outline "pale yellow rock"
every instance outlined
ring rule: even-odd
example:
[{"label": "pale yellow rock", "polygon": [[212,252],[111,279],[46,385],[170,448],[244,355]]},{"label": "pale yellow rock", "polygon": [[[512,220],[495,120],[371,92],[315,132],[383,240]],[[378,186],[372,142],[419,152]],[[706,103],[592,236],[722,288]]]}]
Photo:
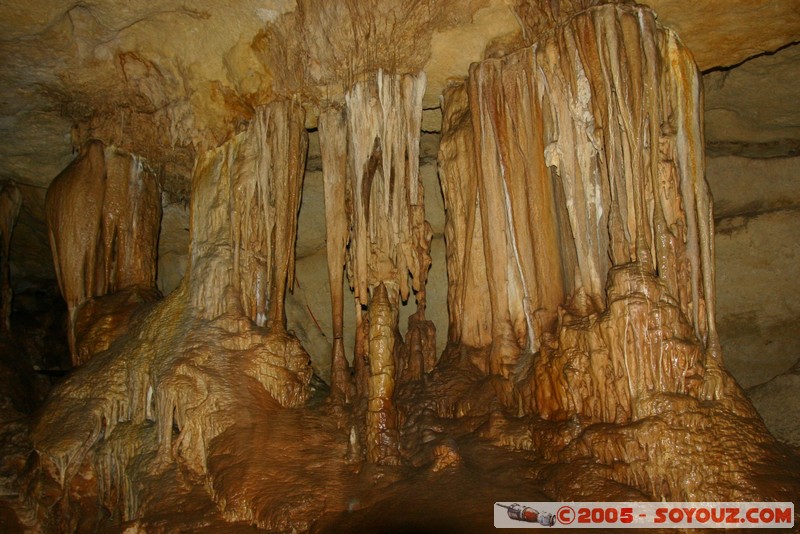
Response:
[{"label": "pale yellow rock", "polygon": [[76,157],[53,181],[47,191],[45,203],[48,232],[58,283],[69,312],[68,338],[74,366],[85,362],[93,354],[78,350],[76,342],[76,326],[79,308],[88,300],[135,287],[148,291],[156,288],[157,246],[161,216],[161,189],[156,177],[140,158],[95,140],[85,143]]},{"label": "pale yellow rock", "polygon": [[800,311],[800,287],[798,287],[795,267],[800,259],[800,242],[797,238],[800,228],[796,210],[789,209],[728,217],[720,221],[717,228],[716,248],[718,272],[718,294],[719,322],[724,359],[743,386],[750,386],[766,381],[788,368],[798,357],[796,330],[793,326]]},{"label": "pale yellow rock", "polygon": [[[772,55],[767,55],[750,60],[730,71],[716,71],[704,75],[705,95],[705,135],[707,144],[712,153],[741,155],[752,157],[769,157],[797,154],[800,149],[800,106],[792,104],[800,100],[800,49],[800,45],[793,45]],[[778,2],[769,5],[782,4]]]},{"label": "pale yellow rock", "polygon": [[650,6],[658,14],[661,23],[674,28],[685,44],[691,51],[700,69],[704,71],[716,67],[729,67],[761,53],[774,51],[789,43],[796,42],[800,36],[800,11],[792,0],[785,1],[739,0],[712,0],[701,2],[685,2],[681,0],[645,0],[640,3]]}]

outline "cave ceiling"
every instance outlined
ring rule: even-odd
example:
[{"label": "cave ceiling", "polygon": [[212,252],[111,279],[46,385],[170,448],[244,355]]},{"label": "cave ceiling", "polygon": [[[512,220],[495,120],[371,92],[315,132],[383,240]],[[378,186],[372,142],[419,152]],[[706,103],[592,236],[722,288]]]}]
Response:
[{"label": "cave ceiling", "polygon": [[[188,177],[198,151],[216,146],[247,125],[256,106],[270,101],[278,94],[297,95],[308,109],[306,127],[315,128],[319,107],[338,98],[362,74],[377,67],[402,72],[426,71],[427,87],[424,99],[423,129],[436,131],[440,125],[439,98],[449,79],[466,77],[470,63],[488,56],[500,55],[532,41],[536,35],[524,35],[519,28],[546,27],[547,21],[570,15],[568,9],[598,2],[594,0],[563,1],[561,14],[543,6],[549,3],[514,0],[383,1],[239,0],[229,2],[168,0],[160,2],[104,0],[88,1],[35,0],[23,3],[0,1],[0,129],[5,141],[0,149],[0,176],[33,186],[45,187],[73,156],[73,148],[92,136],[140,154],[159,170],[167,192],[181,198],[188,195]],[[794,2],[661,0],[647,0],[663,24],[674,28],[689,47],[702,71],[735,65],[751,57],[796,42],[800,36],[800,12]]]}]

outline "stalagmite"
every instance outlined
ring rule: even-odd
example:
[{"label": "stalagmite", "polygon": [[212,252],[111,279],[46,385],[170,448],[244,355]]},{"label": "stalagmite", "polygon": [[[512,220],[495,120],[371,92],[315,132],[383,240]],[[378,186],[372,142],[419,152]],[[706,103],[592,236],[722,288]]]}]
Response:
[{"label": "stalagmite", "polygon": [[366,429],[367,447],[367,460],[372,463],[386,465],[396,465],[400,463],[399,450],[399,435],[397,425],[397,415],[394,402],[396,355],[395,351],[398,305],[397,301],[391,302],[392,298],[397,298],[397,294],[388,292],[385,284],[381,283],[375,290],[369,308],[369,356],[368,403]]},{"label": "stalagmite", "polygon": [[427,302],[426,295],[427,275],[431,264],[430,251],[432,236],[432,231],[429,223],[424,220],[424,210],[418,207],[414,210],[415,224],[415,246],[417,250],[417,256],[423,262],[418,271],[422,278],[419,283],[421,288],[415,293],[417,309],[408,319],[408,325],[405,342],[398,354],[398,372],[396,376],[401,382],[418,381],[433,370],[436,363],[436,329],[434,323],[425,317]]},{"label": "stalagmite", "polygon": [[92,354],[87,347],[79,347],[76,330],[82,306],[91,299],[131,288],[155,291],[157,242],[161,215],[160,187],[154,174],[147,170],[139,158],[111,147],[106,148],[98,141],[89,141],[81,149],[76,159],[52,182],[46,197],[47,219],[52,253],[61,292],[67,303],[70,320],[68,332],[73,365],[84,363]]},{"label": "stalagmite", "polygon": [[17,220],[22,202],[22,196],[20,190],[13,181],[0,182],[0,330],[10,331],[10,325],[12,290],[10,280],[10,266],[9,262],[12,233]]},{"label": "stalagmite", "polygon": [[433,370],[437,362],[436,345],[436,328],[432,321],[425,319],[423,307],[408,318],[408,327],[402,349],[398,356],[398,371],[397,376],[400,383],[422,380],[427,375]]},{"label": "stalagmite", "polygon": [[353,368],[354,373],[356,396],[361,399],[368,397],[369,357],[369,316],[357,301],[355,305],[356,325]]}]

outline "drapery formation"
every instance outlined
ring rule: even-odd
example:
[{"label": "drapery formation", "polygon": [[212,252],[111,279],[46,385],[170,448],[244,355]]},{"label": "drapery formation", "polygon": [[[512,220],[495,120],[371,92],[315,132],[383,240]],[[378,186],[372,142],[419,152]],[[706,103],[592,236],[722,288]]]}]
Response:
[{"label": "drapery formation", "polygon": [[[195,475],[208,476],[213,485],[216,474],[208,465],[211,443],[232,426],[273,406],[301,406],[310,396],[311,371],[308,354],[285,327],[283,300],[286,284],[292,280],[295,233],[307,140],[302,107],[293,101],[276,101],[258,109],[248,129],[200,158],[194,170],[191,221],[191,263],[181,285],[163,301],[139,313],[126,332],[110,348],[88,361],[51,394],[31,434],[42,461],[42,472],[65,488],[79,471],[98,481],[97,496],[109,509],[122,508],[124,519],[135,517],[142,498],[136,477],[176,461]],[[96,145],[78,160],[80,170],[99,171],[102,153]],[[210,496],[222,504],[230,498],[215,489]],[[143,456],[149,464],[128,469]],[[62,425],[64,430],[53,434],[50,429]],[[121,200],[119,213],[127,213]]]},{"label": "drapery formation", "polygon": [[89,141],[81,149],[76,159],[53,180],[46,195],[46,213],[52,254],[61,293],[67,303],[70,320],[68,334],[73,364],[82,364],[92,355],[85,350],[79,350],[76,340],[76,326],[80,307],[89,300],[130,288],[155,290],[157,247],[161,215],[161,189],[155,174],[147,168],[139,157],[111,147],[106,147],[99,141]]},{"label": "drapery formation", "polygon": [[307,145],[303,107],[296,101],[283,100],[258,108],[245,135],[239,135],[218,149],[207,154],[198,161],[192,199],[192,270],[207,271],[208,276],[192,277],[192,304],[206,318],[214,318],[224,311],[229,302],[225,289],[233,288],[246,315],[260,326],[283,329],[286,323],[284,305],[286,289],[294,284],[294,250]]}]

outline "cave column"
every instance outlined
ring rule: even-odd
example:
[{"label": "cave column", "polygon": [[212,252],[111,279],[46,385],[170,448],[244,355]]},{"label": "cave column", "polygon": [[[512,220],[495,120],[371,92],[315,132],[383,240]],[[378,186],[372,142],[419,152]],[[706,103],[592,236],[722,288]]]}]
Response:
[{"label": "cave column", "polygon": [[[448,343],[453,348],[464,346],[474,348],[484,348],[490,346],[492,341],[492,313],[488,286],[486,261],[484,247],[474,140],[469,98],[466,84],[461,83],[447,87],[442,98],[442,132],[438,157],[439,175],[446,213],[445,230],[447,271],[448,275],[448,310],[449,314]],[[485,373],[489,372],[488,360],[479,353],[470,358],[472,362]]]},{"label": "cave column", "polygon": [[[484,370],[507,377],[528,368],[527,385],[520,388],[533,411],[547,419],[578,413],[599,421],[620,422],[638,418],[640,402],[655,392],[697,392],[698,378],[716,374],[719,349],[714,320],[713,221],[709,191],[704,179],[699,74],[689,55],[672,32],[659,28],[652,13],[639,7],[608,5],[579,12],[536,44],[506,56],[472,64],[466,85],[449,88],[444,95],[440,172],[447,211],[449,311],[462,320],[451,320],[450,341],[471,346],[480,323],[469,317],[467,294],[472,286],[489,287],[490,312],[479,315],[483,322],[491,320],[491,349]],[[479,264],[469,260],[470,251],[484,255],[485,277],[478,279],[469,275]],[[703,396],[716,398],[720,389],[713,378],[705,381]],[[470,245],[477,222],[482,223],[483,250]],[[529,368],[518,358],[525,349],[534,354]]]},{"label": "cave column", "polygon": [[525,297],[516,264],[517,260],[514,251],[512,223],[508,218],[509,198],[502,175],[503,169],[499,167],[499,147],[496,143],[497,134],[493,129],[494,124],[485,117],[493,112],[491,108],[500,98],[490,92],[497,89],[496,85],[484,81],[496,67],[494,63],[488,62],[472,66],[470,73],[470,95],[476,159],[479,176],[478,184],[480,199],[481,218],[484,223],[484,248],[486,252],[487,278],[492,314],[492,341],[489,363],[490,372],[508,377],[517,362],[523,346],[520,333],[524,326],[523,302]]},{"label": "cave column", "polygon": [[349,221],[352,214],[348,206],[347,191],[347,126],[343,110],[337,107],[332,107],[321,112],[318,125],[322,158],[326,228],[326,246],[331,303],[333,339],[331,358],[331,394],[333,399],[347,401],[350,395],[351,383],[348,363],[345,356],[343,337],[344,333],[343,324],[344,303],[343,292],[345,258],[349,234]]},{"label": "cave column", "polygon": [[[248,130],[228,147],[226,156],[219,159],[217,172],[230,184],[229,198],[231,219],[229,240],[232,246],[232,283],[237,288],[244,312],[257,324],[278,332],[286,329],[285,302],[285,291],[294,284],[294,254],[298,215],[308,141],[304,125],[305,113],[299,102],[287,99],[275,101],[258,108]],[[224,291],[200,291],[200,295],[213,294],[217,300],[224,298]],[[208,203],[212,203],[219,191],[211,190]],[[219,312],[228,304],[221,304],[212,308]],[[197,303],[206,308],[208,303]]]},{"label": "cave column", "polygon": [[412,288],[416,291],[424,309],[424,286],[430,264],[429,245],[430,229],[424,219],[423,189],[419,174],[419,139],[421,124],[422,99],[426,82],[424,75],[392,75],[378,71],[371,79],[355,84],[345,97],[348,141],[349,174],[353,205],[350,240],[349,272],[358,305],[367,307],[368,333],[367,343],[369,371],[367,430],[367,459],[378,464],[396,464],[400,461],[396,414],[393,403],[398,346],[397,310],[400,300],[407,300]]}]

